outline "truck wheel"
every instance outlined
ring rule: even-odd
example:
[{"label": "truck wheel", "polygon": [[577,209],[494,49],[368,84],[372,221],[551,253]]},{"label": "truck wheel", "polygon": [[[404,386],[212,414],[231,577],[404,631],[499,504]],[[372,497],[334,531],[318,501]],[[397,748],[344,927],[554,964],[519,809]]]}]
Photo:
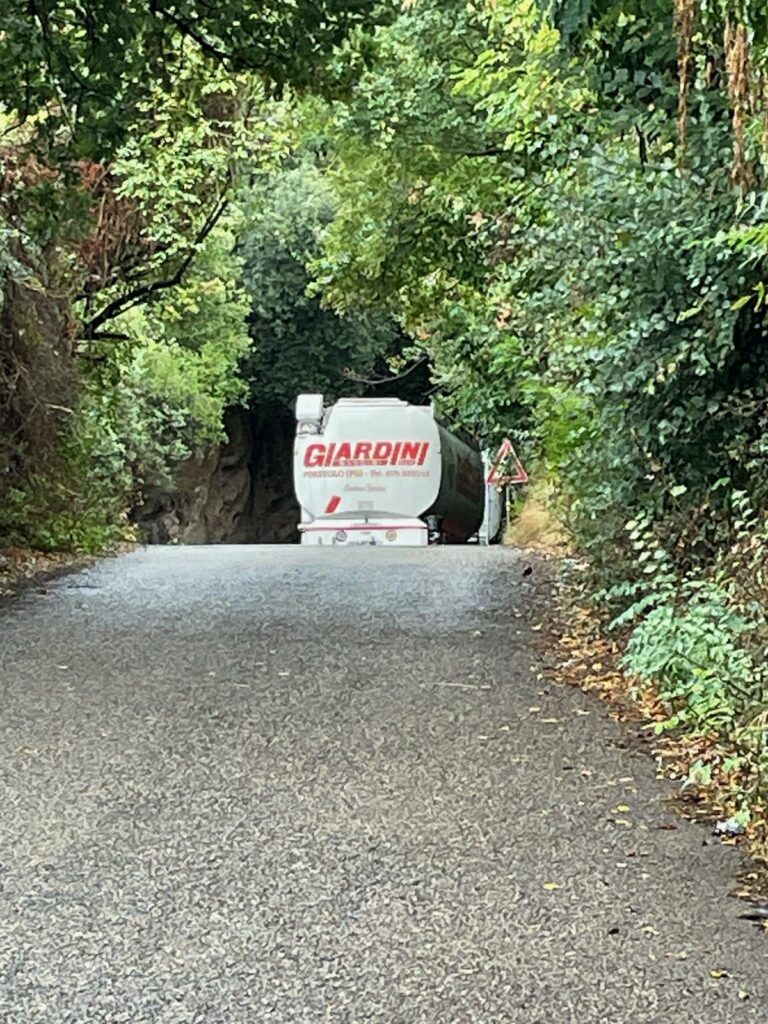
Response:
[{"label": "truck wheel", "polygon": [[444,543],[444,537],[442,531],[442,525],[437,516],[429,516],[426,520],[428,531],[428,545],[439,545]]}]

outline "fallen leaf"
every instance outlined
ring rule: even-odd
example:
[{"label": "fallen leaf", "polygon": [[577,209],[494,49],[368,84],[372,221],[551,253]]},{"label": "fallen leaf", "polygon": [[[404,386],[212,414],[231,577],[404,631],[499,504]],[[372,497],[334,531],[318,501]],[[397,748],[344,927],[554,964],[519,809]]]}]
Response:
[{"label": "fallen leaf", "polygon": [[549,882],[548,883],[544,883],[543,888],[547,891],[555,891],[560,889],[561,887],[558,883]]},{"label": "fallen leaf", "polygon": [[727,970],[718,969],[710,970],[710,976],[715,979],[726,978],[730,976]]}]

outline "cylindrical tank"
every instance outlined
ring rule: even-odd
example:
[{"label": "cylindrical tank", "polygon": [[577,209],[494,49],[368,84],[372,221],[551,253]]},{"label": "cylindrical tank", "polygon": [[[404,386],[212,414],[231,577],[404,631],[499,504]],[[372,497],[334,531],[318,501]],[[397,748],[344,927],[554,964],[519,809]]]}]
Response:
[{"label": "cylindrical tank", "polygon": [[440,486],[436,500],[425,515],[437,517],[444,540],[449,543],[464,543],[478,531],[483,520],[485,496],[483,465],[481,453],[464,440],[449,431],[437,423],[441,461]]}]

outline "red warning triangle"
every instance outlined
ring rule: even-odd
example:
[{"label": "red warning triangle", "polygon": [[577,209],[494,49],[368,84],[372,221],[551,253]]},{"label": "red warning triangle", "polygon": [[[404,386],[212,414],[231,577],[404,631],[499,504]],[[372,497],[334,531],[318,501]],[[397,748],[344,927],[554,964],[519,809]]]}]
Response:
[{"label": "red warning triangle", "polygon": [[527,483],[529,478],[513,447],[512,442],[506,438],[495,457],[486,482],[492,484],[503,485],[513,483]]}]

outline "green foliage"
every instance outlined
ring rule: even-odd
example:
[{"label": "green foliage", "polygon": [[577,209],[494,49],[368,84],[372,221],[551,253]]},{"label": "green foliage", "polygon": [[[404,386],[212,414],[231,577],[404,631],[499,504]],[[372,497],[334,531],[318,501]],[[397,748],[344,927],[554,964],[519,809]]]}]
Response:
[{"label": "green foliage", "polygon": [[240,364],[251,348],[246,322],[249,310],[248,296],[242,284],[243,262],[234,251],[241,226],[238,218],[230,217],[219,225],[208,237],[183,283],[140,310],[127,315],[129,335],[143,343],[132,351],[132,371],[153,381],[158,395],[188,409],[190,420],[202,439],[220,439],[223,412],[229,406],[245,400],[248,390],[240,375]]},{"label": "green foliage", "polygon": [[202,54],[211,65],[225,67],[229,72],[255,71],[278,85],[317,85],[334,75],[328,64],[331,50],[355,29],[374,23],[383,8],[373,0],[282,0],[255,5],[249,0],[235,0],[221,7],[198,0],[178,0],[171,4],[133,0],[116,3],[111,0],[36,0],[34,5],[18,0],[6,0],[0,17],[0,99],[6,111],[25,121],[33,118],[52,155],[73,154],[100,160],[110,155],[126,138],[156,86],[166,87],[184,71],[190,55]]},{"label": "green foliage", "polygon": [[46,472],[31,471],[9,492],[0,515],[0,535],[10,543],[23,543],[43,549],[99,550],[130,533],[127,512],[140,501],[145,486],[173,486],[175,468],[204,445],[221,439],[224,409],[246,399],[247,389],[238,369],[251,344],[246,325],[248,302],[239,280],[242,265],[233,252],[236,223],[222,223],[209,236],[183,285],[160,296],[152,305],[125,313],[120,323],[126,339],[118,343],[102,342],[89,348],[89,365],[78,402],[62,425]]},{"label": "green foliage", "polygon": [[646,615],[629,640],[624,663],[629,672],[643,681],[654,683],[670,710],[670,717],[659,725],[657,731],[688,726],[696,730],[727,735],[735,726],[738,716],[763,697],[757,667],[740,641],[754,626],[730,608],[727,594],[714,585],[701,582],[691,582],[680,586],[675,595],[675,602],[658,605]]},{"label": "green foliage", "polygon": [[396,351],[398,338],[389,319],[383,314],[371,314],[363,308],[349,308],[341,316],[323,307],[320,298],[306,293],[310,282],[307,266],[317,252],[322,231],[334,219],[335,197],[331,186],[309,156],[276,173],[264,174],[249,189],[242,203],[243,229],[238,250],[244,263],[243,280],[250,297],[249,329],[252,339],[251,350],[243,366],[243,374],[249,383],[252,404],[289,403],[302,391],[316,391],[333,396],[360,392],[359,378],[369,377],[376,357]]},{"label": "green foliage", "polygon": [[239,373],[240,364],[249,350],[250,342],[246,326],[248,299],[238,280],[243,265],[234,253],[236,223],[220,225],[211,233],[184,283],[145,308],[126,314],[122,322],[129,340],[123,345],[122,356],[93,372],[83,415],[90,421],[95,479],[102,478],[107,485],[122,474],[126,496],[136,499],[145,485],[172,485],[174,468],[205,444],[223,439],[223,414],[227,407],[245,400],[248,391]]},{"label": "green foliage", "polygon": [[91,164],[86,178],[97,212],[97,224],[81,246],[86,270],[82,284],[82,333],[88,341],[114,329],[114,318],[180,283],[209,235],[226,211],[232,192],[250,167],[277,165],[286,149],[285,133],[274,113],[280,106],[268,103],[258,85],[246,77],[235,78],[220,70],[208,72],[202,59],[189,60],[170,90],[156,87],[142,107],[136,134],[119,149],[108,170]]},{"label": "green foliage", "polygon": [[[617,587],[627,595],[631,588],[633,603],[614,620],[614,628],[635,623],[627,644],[624,665],[639,681],[653,685],[668,708],[668,718],[656,724],[656,732],[679,729],[719,736],[738,749],[742,769],[768,760],[768,734],[765,729],[768,688],[766,669],[768,649],[768,585],[763,554],[768,535],[768,520],[755,514],[746,495],[735,495],[734,541],[719,553],[714,571],[704,579],[691,575],[681,580],[674,571],[671,558],[654,540],[649,519],[630,524],[628,531],[645,577],[645,586]],[[700,766],[694,780],[700,785],[707,783],[705,766]]]}]

